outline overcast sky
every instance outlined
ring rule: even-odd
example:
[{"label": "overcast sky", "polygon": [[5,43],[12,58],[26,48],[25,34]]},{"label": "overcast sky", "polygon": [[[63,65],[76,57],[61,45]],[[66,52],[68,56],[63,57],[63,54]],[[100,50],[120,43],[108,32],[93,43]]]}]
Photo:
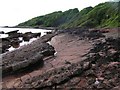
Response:
[{"label": "overcast sky", "polygon": [[0,26],[13,26],[25,21],[34,17],[47,14],[55,11],[60,11],[58,10],[64,11],[69,9],[78,8],[80,10],[86,7],[90,6],[94,6],[100,3],[105,2],[110,0],[0,0]]}]

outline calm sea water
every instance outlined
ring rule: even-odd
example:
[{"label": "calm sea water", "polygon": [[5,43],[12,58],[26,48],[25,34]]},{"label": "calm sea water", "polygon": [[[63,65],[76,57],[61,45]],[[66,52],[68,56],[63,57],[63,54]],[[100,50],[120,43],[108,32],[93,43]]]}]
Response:
[{"label": "calm sea water", "polygon": [[[28,32],[37,33],[41,32],[41,36],[45,35],[47,33],[44,33],[52,30],[39,29],[25,28],[0,28],[0,31],[4,31],[6,33],[11,31],[20,30],[17,32],[23,33]],[[3,38],[9,36],[6,34],[0,34],[0,38]]]},{"label": "calm sea water", "polygon": [[[0,32],[3,31],[6,33],[11,31],[20,30],[17,32],[23,33],[28,32],[37,33],[41,32],[41,36],[45,35],[47,33],[45,32],[50,32],[52,30],[39,29],[25,28],[0,28]],[[39,38],[40,37],[36,38],[29,39],[31,40],[28,42],[22,41],[22,43],[20,43],[20,47],[19,48],[24,45],[26,45],[30,43]],[[4,38],[9,36],[6,34],[0,34],[0,38]],[[8,50],[11,51],[16,49],[11,46]],[[22,40],[22,38],[18,38],[21,40]]]}]

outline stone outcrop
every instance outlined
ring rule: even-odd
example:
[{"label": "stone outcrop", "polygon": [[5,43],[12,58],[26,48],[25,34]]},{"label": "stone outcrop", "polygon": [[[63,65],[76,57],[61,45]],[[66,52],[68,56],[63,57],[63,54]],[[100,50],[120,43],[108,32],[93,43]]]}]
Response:
[{"label": "stone outcrop", "polygon": [[40,37],[41,33],[37,33],[27,32],[22,35],[24,41],[28,41],[32,38]]},{"label": "stone outcrop", "polygon": [[[39,62],[37,63],[43,63],[43,58],[47,56],[54,55],[55,52],[54,47],[53,47],[47,43],[45,43],[43,39],[39,38],[41,39],[39,39],[36,41],[35,41],[28,45],[22,47],[11,52],[6,53],[2,55],[2,62],[3,60],[2,64],[3,74],[9,74],[20,69],[25,68],[31,65],[32,64]],[[48,37],[44,40],[52,38],[53,35],[49,36],[50,37],[46,36]],[[45,36],[44,37],[45,39]]]},{"label": "stone outcrop", "polygon": [[[33,33],[33,37],[36,38],[41,36],[41,33]],[[51,32],[51,34],[52,34],[52,33]]]},{"label": "stone outcrop", "polygon": [[[33,38],[36,38],[41,36],[41,33],[37,33],[27,32],[23,34],[24,33],[19,33],[18,31],[20,30],[13,30],[15,31],[11,31],[7,33],[5,33],[6,34],[8,34],[8,37],[4,38],[2,38],[1,43],[2,44],[1,53],[4,53],[10,50],[8,50],[12,45],[14,48],[18,48],[20,43],[23,41],[28,41]],[[19,40],[19,38],[22,38],[22,40]],[[3,33],[4,34],[4,33],[5,32],[0,32]]]},{"label": "stone outcrop", "polygon": [[10,40],[7,38],[2,38],[0,41],[1,41],[2,47],[2,53],[5,53],[6,52],[9,47],[10,49]]},{"label": "stone outcrop", "polygon": [[46,34],[52,34],[52,32],[46,32]]},{"label": "stone outcrop", "polygon": [[65,82],[70,79],[70,78],[80,74],[84,71],[90,68],[91,64],[90,66],[90,63],[86,62],[76,62],[78,63],[73,63],[73,64],[60,67],[54,69],[54,68],[50,70],[49,70],[41,75],[38,75],[34,77],[31,77],[31,76],[27,78],[26,79],[24,82],[19,82],[16,86],[15,84],[14,88],[41,88],[48,87],[52,87],[56,85],[56,86],[64,82]]},{"label": "stone outcrop", "polygon": [[106,36],[102,34],[104,33],[108,33],[106,32],[104,32],[98,29],[94,29],[80,28],[74,28],[74,30],[72,29],[61,30],[57,30],[57,33],[69,33],[70,34],[79,36],[81,40],[84,39],[86,39],[91,40],[92,38],[92,40],[97,39],[104,37]]},{"label": "stone outcrop", "polygon": [[[27,73],[27,74],[13,80],[10,82],[14,82],[7,86],[7,87],[12,88],[27,88],[28,90],[32,88],[43,89],[57,89],[57,88],[70,90],[76,88],[80,90],[113,90],[117,89],[119,90],[120,80],[119,78],[120,74],[120,39],[119,37],[115,38],[104,38],[104,35],[101,34],[107,32],[102,32],[98,30],[87,30],[83,31],[79,30],[72,31],[68,31],[66,35],[65,33],[65,38],[62,38],[62,36],[57,36],[60,38],[56,40],[62,39],[64,39],[57,42],[58,47],[60,43],[60,46],[62,47],[55,48],[55,50],[59,50],[57,52],[57,56],[51,59],[44,60],[45,64],[46,67],[41,69],[34,72]],[[24,54],[28,57],[24,57],[27,59],[19,59],[22,64],[22,65],[26,66],[26,62],[25,64],[23,63],[28,59],[27,64],[29,60],[33,62],[29,56],[37,58],[34,60],[42,61],[39,56],[41,55],[44,57],[52,55],[55,53],[54,49],[52,46],[48,44],[48,45],[44,42],[48,42],[51,39],[53,35],[49,35],[45,36],[44,36],[34,42],[30,45],[26,46],[27,49],[25,49]],[[4,62],[4,65],[9,66],[7,65],[11,65],[11,62],[8,63]],[[93,43],[92,49],[91,47],[87,48],[85,48],[89,46]],[[75,40],[74,38],[70,36],[77,36]],[[13,64],[17,62],[15,60],[15,62],[11,60]],[[20,56],[21,56],[25,56],[20,53],[19,52]],[[15,57],[15,55],[11,54],[14,55],[9,57]],[[21,66],[21,63],[16,66]],[[63,30],[62,33],[67,32]],[[75,53],[68,53],[70,52],[74,51],[73,52]],[[47,65],[51,65],[49,66],[47,68]],[[52,41],[55,42],[55,39]],[[63,49],[62,46],[63,46],[65,47]],[[29,52],[29,50],[32,50],[32,51]],[[33,52],[32,55],[30,52]],[[61,33],[61,32],[57,32],[57,33]],[[8,61],[4,59],[4,61]],[[16,69],[18,68],[14,68],[14,70]],[[90,44],[89,43],[85,42],[90,42]],[[82,46],[84,49],[81,48]],[[64,49],[67,48],[68,50]],[[29,46],[29,49],[27,47]],[[81,49],[82,52],[80,52]],[[77,42],[80,41],[82,42]],[[80,49],[78,50],[79,47]],[[60,58],[63,57],[65,58]]]},{"label": "stone outcrop", "polygon": [[119,71],[120,67],[119,68],[120,64],[120,38],[107,38],[102,42],[101,40],[98,44],[98,42],[94,44],[94,46],[92,50],[91,49],[88,55],[87,54],[88,59],[87,57],[86,61],[91,62],[92,66],[92,67],[83,74],[84,78],[85,76],[87,81],[86,80],[87,85],[86,86],[81,88],[82,89],[89,90],[87,89],[94,90],[104,89],[107,90],[114,90],[115,87],[119,87],[120,79],[119,80],[120,73],[120,69]]},{"label": "stone outcrop", "polygon": [[11,40],[11,46],[15,47],[13,48],[17,48],[21,45],[20,44],[22,41],[17,38],[15,38]]},{"label": "stone outcrop", "polygon": [[11,40],[13,38],[17,38],[21,36],[20,33],[17,32],[20,30],[16,30],[8,32],[5,34],[9,34],[8,35]]},{"label": "stone outcrop", "polygon": [[0,31],[0,34],[4,34],[4,31]]},{"label": "stone outcrop", "polygon": [[23,34],[23,40],[25,41],[29,41],[33,36],[32,37],[32,32],[27,32]]}]

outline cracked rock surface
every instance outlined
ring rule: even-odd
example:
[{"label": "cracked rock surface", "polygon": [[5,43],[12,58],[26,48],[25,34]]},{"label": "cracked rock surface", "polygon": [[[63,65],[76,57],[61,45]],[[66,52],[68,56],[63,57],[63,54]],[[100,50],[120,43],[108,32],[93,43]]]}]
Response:
[{"label": "cracked rock surface", "polygon": [[[71,30],[69,33],[63,32],[57,35],[52,38],[50,43],[54,48],[56,52],[57,53],[53,56],[49,56],[49,54],[42,54],[47,56],[43,58],[44,65],[41,68],[39,64],[35,66],[34,67],[38,67],[36,68],[31,69],[33,70],[27,71],[22,71],[18,73],[17,72],[11,75],[4,77],[2,82],[3,88],[9,89],[12,88],[22,88],[28,89],[28,90],[32,88],[35,89],[54,89],[58,88],[66,90],[71,90],[72,88],[76,88],[80,90],[119,90],[120,84],[120,44],[120,38],[118,37],[114,38],[108,37],[103,37],[102,32],[97,30],[90,31],[81,31],[83,32],[77,30],[73,34]],[[97,32],[98,37],[94,32]],[[47,52],[46,51],[43,50],[43,53]],[[93,34],[91,36],[90,32],[91,33]],[[36,55],[38,54],[33,54]]]}]

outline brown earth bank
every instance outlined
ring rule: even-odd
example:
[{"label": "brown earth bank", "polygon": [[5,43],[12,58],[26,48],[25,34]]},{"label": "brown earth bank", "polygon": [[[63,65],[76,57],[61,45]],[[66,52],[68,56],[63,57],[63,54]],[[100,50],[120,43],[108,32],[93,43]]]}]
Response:
[{"label": "brown earth bank", "polygon": [[[73,89],[84,90],[119,90],[120,86],[120,39],[118,35],[118,33],[119,29],[99,29],[101,30],[95,29],[85,29],[77,28],[75,29],[63,30],[59,30],[54,34],[50,34],[45,36],[22,48],[9,53],[3,55],[3,61],[2,65],[4,69],[3,70],[4,74],[3,75],[3,80],[1,83],[3,89],[16,89],[21,88],[26,90],[27,89],[41,89],[58,89],[69,90]],[[49,44],[45,45],[47,41],[50,41],[50,46]]]}]

